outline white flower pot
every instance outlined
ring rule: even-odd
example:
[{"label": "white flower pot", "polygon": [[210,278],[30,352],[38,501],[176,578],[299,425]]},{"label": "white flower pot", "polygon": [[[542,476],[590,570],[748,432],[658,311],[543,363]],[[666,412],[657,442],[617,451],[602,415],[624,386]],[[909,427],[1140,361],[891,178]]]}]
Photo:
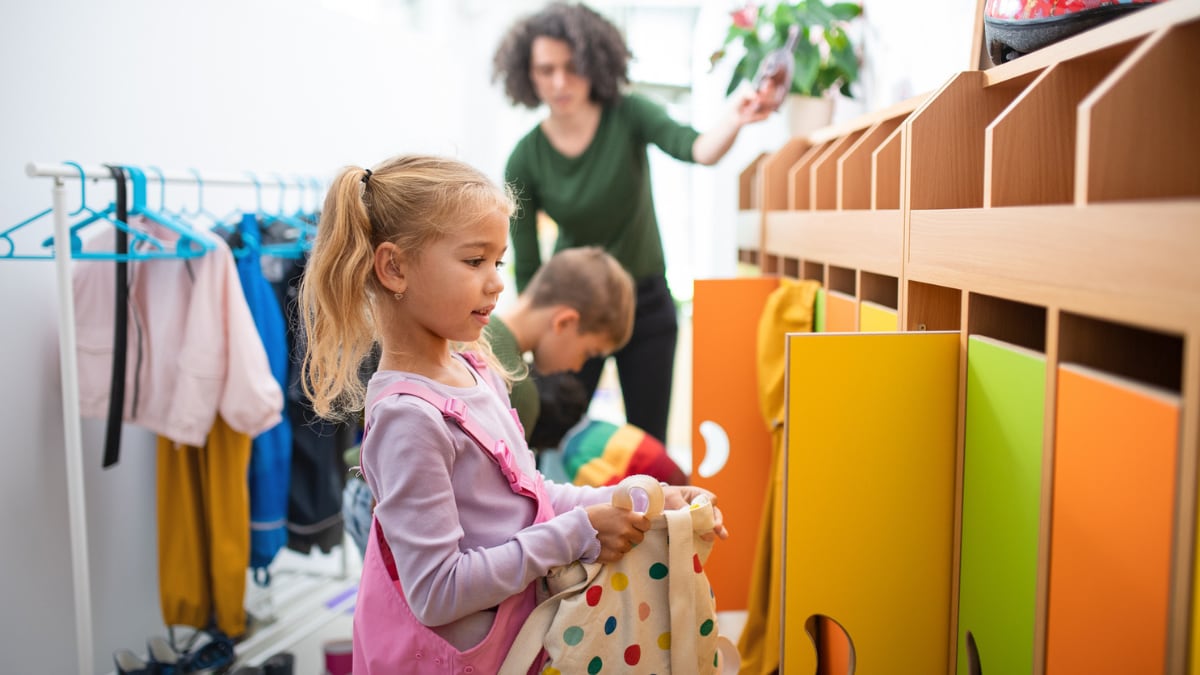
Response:
[{"label": "white flower pot", "polygon": [[782,112],[787,121],[789,136],[794,137],[806,137],[814,131],[830,124],[832,118],[834,101],[832,97],[814,97],[797,94],[788,94]]}]

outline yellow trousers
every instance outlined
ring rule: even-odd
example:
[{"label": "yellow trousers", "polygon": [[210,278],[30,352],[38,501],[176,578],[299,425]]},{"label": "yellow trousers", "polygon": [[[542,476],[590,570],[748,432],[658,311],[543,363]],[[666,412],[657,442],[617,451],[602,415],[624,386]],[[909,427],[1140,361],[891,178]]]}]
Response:
[{"label": "yellow trousers", "polygon": [[218,416],[203,448],[180,445],[162,437],[158,439],[157,462],[157,482],[160,601],[165,624],[207,628],[212,624],[228,635],[239,637],[246,629],[244,602],[247,569],[250,557],[248,467],[251,451],[251,437],[234,431]]}]

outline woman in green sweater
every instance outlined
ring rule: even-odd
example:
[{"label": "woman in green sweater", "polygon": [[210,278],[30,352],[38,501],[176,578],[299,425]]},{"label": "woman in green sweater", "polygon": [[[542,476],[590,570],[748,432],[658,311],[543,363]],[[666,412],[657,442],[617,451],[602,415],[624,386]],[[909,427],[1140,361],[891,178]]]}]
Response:
[{"label": "woman in green sweater", "polygon": [[[544,104],[549,114],[515,146],[506,165],[506,180],[517,192],[518,208],[511,224],[517,289],[521,291],[541,264],[536,215],[541,210],[559,226],[555,250],[588,245],[602,246],[630,272],[637,285],[636,317],[631,341],[615,354],[627,420],[665,442],[677,332],[676,310],[665,278],[665,260],[651,192],[647,146],[652,143],[677,160],[712,165],[730,149],[742,125],[764,119],[769,113],[753,92],[742,93],[723,120],[704,133],[670,119],[662,107],[638,95],[625,93],[630,52],[615,25],[585,5],[554,3],[511,26],[494,56],[494,78],[502,81],[512,103],[535,109]],[[579,374],[590,395],[595,391],[604,361],[595,358]]]}]

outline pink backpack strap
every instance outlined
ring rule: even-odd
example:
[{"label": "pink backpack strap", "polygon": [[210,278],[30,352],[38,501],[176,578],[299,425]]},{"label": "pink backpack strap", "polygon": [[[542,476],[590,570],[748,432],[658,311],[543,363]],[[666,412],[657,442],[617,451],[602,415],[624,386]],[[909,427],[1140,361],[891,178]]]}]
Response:
[{"label": "pink backpack strap", "polygon": [[[535,481],[523,473],[517,468],[513,454],[505,441],[495,439],[469,415],[466,404],[458,399],[444,397],[423,384],[409,381],[401,381],[388,386],[372,401],[371,409],[385,398],[395,395],[411,395],[426,401],[439,410],[445,418],[452,420],[497,464],[513,492],[537,499],[537,485]],[[368,411],[364,437],[370,430],[370,415]]]}]

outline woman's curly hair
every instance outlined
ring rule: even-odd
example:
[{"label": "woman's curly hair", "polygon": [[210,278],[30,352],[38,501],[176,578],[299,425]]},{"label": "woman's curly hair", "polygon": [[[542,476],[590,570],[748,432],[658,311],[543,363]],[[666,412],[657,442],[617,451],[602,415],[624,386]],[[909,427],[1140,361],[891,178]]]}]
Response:
[{"label": "woman's curly hair", "polygon": [[526,17],[512,26],[502,40],[493,58],[493,82],[503,79],[506,94],[513,103],[531,108],[541,105],[530,76],[531,47],[535,37],[548,37],[566,42],[571,47],[575,71],[591,81],[590,99],[607,106],[620,98],[622,86],[628,82],[628,61],[632,56],[618,27],[586,5],[554,2],[535,14]]}]

